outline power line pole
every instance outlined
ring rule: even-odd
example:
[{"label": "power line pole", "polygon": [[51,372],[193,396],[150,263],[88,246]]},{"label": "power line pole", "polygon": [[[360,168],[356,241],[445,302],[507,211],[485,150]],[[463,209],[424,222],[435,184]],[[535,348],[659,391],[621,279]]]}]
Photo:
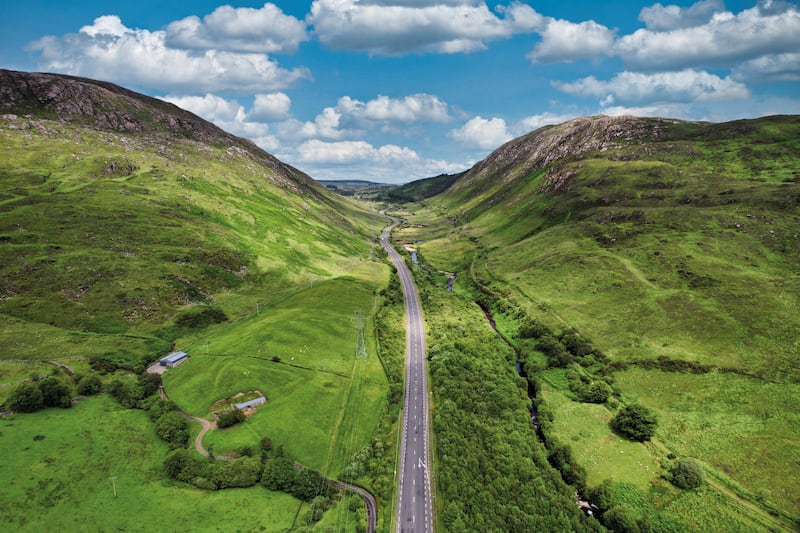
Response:
[{"label": "power line pole", "polygon": [[117,496],[116,488],[115,485],[115,480],[118,478],[115,476],[113,476],[109,478],[112,482],[112,486],[115,499]]}]

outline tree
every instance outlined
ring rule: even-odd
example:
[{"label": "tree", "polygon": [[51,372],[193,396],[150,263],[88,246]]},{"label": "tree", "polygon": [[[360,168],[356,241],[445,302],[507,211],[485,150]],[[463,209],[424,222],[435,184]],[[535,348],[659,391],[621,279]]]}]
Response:
[{"label": "tree", "polygon": [[263,486],[270,490],[277,491],[287,491],[293,486],[297,472],[294,468],[292,463],[289,459],[282,457],[278,457],[265,463],[262,475],[261,482]]},{"label": "tree", "polygon": [[186,419],[176,411],[168,411],[158,418],[156,422],[156,432],[158,436],[174,447],[182,446],[186,444],[189,437],[188,424]]},{"label": "tree", "polygon": [[77,394],[83,396],[90,396],[99,393],[102,388],[102,382],[96,374],[88,374],[80,379],[77,384],[76,389]]},{"label": "tree", "polygon": [[184,449],[178,449],[168,455],[164,462],[164,467],[167,475],[171,478],[190,483],[194,481],[202,472],[203,464],[201,460],[195,457],[191,451]]},{"label": "tree", "polygon": [[696,462],[689,460],[681,460],[675,464],[671,470],[671,482],[678,487],[684,489],[692,489],[697,488],[703,484],[704,474],[702,467]]},{"label": "tree", "polygon": [[39,387],[36,383],[24,382],[17,387],[11,394],[8,401],[8,406],[12,411],[25,413],[34,412],[44,407],[44,402],[42,393]]},{"label": "tree", "polygon": [[262,473],[262,469],[260,459],[246,457],[235,461],[218,461],[214,463],[210,473],[211,479],[217,488],[249,487],[255,485],[258,481]]},{"label": "tree", "polygon": [[636,520],[626,508],[622,507],[615,507],[604,513],[603,518],[604,525],[609,529],[615,532],[622,533],[640,533],[641,530]]},{"label": "tree", "polygon": [[157,392],[162,383],[161,376],[162,375],[143,372],[137,377],[137,383],[141,386],[142,392],[142,399],[151,395]]},{"label": "tree", "polygon": [[305,501],[310,501],[319,496],[327,496],[330,489],[326,479],[317,471],[310,469],[303,469],[297,473],[293,485],[288,491],[293,495],[299,499]]},{"label": "tree", "polygon": [[623,407],[610,422],[612,430],[634,441],[644,442],[651,439],[657,428],[657,419],[654,413],[645,407],[637,404],[634,404]]},{"label": "tree", "polygon": [[71,389],[66,383],[54,377],[49,377],[39,382],[38,386],[42,394],[44,407],[71,407]]}]

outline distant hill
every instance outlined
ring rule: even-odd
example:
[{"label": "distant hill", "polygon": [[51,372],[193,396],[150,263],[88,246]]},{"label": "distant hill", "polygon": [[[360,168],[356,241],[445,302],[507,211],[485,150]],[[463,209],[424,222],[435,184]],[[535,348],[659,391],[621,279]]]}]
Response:
[{"label": "distant hill", "polygon": [[247,140],[238,138],[171,104],[107,83],[68,76],[0,70],[0,311],[7,326],[0,329],[0,348],[23,358],[48,349],[63,350],[59,341],[47,348],[35,339],[63,340],[65,332],[81,332],[77,344],[66,352],[81,352],[92,335],[117,335],[118,348],[142,354],[165,349],[180,332],[173,322],[194,309],[216,304],[222,294],[233,311],[251,305],[247,297],[231,298],[232,293],[272,298],[301,281],[339,273],[344,263],[367,253],[376,215],[361,210]]},{"label": "distant hill", "polygon": [[394,189],[397,185],[373,182],[365,180],[319,180],[319,182],[329,190],[344,196],[356,196],[362,199],[376,199],[384,195],[388,191]]},{"label": "distant hill", "polygon": [[460,173],[451,175],[446,174],[414,181],[389,190],[384,196],[386,200],[398,202],[408,202],[419,201],[434,196],[443,192],[466,173]]}]

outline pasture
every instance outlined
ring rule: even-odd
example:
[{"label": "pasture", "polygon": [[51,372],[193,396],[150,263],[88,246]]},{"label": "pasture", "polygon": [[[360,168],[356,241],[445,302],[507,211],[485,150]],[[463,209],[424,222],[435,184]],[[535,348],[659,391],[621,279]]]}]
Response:
[{"label": "pasture", "polygon": [[[191,356],[188,362],[165,374],[164,381],[169,397],[194,416],[209,417],[211,404],[240,392],[259,390],[269,399],[247,421],[230,429],[213,431],[206,436],[204,443],[218,454],[248,446],[258,447],[262,438],[269,437],[275,446],[282,445],[288,456],[333,478],[348,464],[353,453],[368,443],[373,435],[385,406],[388,382],[376,354],[372,322],[374,291],[389,273],[386,267],[376,265],[375,269],[365,269],[362,278],[341,278],[312,284],[287,298],[216,331],[184,348]],[[357,356],[360,309],[365,352]]]}]

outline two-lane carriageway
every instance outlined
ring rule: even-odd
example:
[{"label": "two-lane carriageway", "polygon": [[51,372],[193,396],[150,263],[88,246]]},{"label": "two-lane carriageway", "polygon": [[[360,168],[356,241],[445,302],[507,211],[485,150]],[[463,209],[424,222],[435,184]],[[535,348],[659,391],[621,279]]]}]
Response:
[{"label": "two-lane carriageway", "polygon": [[429,422],[425,332],[418,292],[411,274],[401,256],[393,249],[388,240],[389,232],[400,222],[393,218],[393,224],[384,230],[381,237],[381,243],[388,252],[396,267],[401,281],[404,296],[407,325],[405,395],[400,448],[396,529],[397,533],[428,533],[433,531],[433,510],[430,479]]}]

